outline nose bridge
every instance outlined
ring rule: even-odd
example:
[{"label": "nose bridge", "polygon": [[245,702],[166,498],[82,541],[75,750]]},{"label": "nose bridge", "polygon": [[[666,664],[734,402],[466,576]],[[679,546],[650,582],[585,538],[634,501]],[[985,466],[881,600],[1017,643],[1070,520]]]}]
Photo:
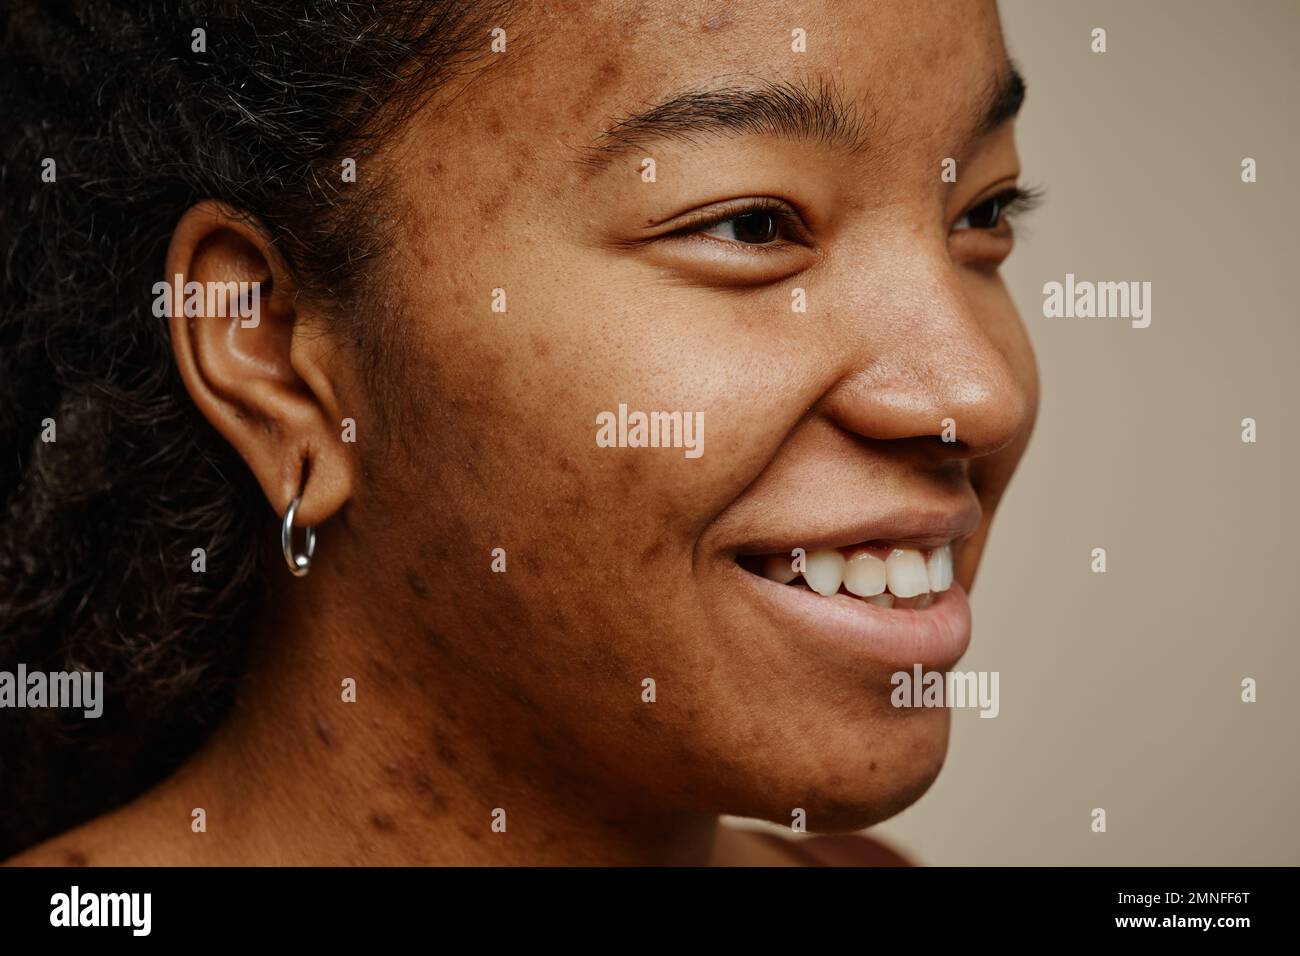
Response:
[{"label": "nose bridge", "polygon": [[992,453],[1012,441],[1026,421],[1029,397],[963,288],[961,278],[944,248],[923,250],[914,242],[903,261],[907,263],[882,280],[869,300],[860,300],[854,315],[839,317],[862,330],[851,337],[856,344],[850,373],[841,381],[827,406],[843,427],[867,437],[885,439],[937,436],[955,440],[954,447],[973,455]]}]

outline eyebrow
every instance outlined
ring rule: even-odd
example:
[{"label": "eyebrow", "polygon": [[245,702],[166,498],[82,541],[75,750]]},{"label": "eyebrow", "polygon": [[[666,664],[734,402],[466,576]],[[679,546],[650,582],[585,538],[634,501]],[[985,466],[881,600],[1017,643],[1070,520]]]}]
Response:
[{"label": "eyebrow", "polygon": [[972,138],[989,133],[1004,123],[1016,117],[1020,111],[1026,95],[1026,87],[1023,77],[1014,63],[1008,62],[1005,69],[990,89],[980,121],[976,127]]},{"label": "eyebrow", "polygon": [[[643,111],[620,119],[601,133],[594,143],[584,148],[579,161],[592,168],[604,168],[617,155],[659,139],[694,144],[711,135],[765,134],[794,139],[809,139],[854,155],[863,151],[869,143],[872,124],[853,103],[846,100],[835,85],[823,79],[814,86],[787,81],[696,90],[678,94]],[[986,94],[979,120],[967,136],[972,139],[989,132],[1017,115],[1025,97],[1025,84],[1014,64],[1008,63]]]}]

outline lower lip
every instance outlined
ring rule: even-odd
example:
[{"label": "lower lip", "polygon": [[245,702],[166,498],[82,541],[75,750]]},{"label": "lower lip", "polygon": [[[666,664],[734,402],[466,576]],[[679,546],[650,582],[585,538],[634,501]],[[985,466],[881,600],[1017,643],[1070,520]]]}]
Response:
[{"label": "lower lip", "polygon": [[922,610],[882,608],[843,594],[823,596],[801,587],[777,583],[732,564],[742,583],[768,615],[786,632],[812,639],[828,640],[887,665],[906,668],[919,664],[926,669],[942,670],[958,662],[969,646],[971,638],[971,615],[966,593],[955,581],[948,590],[936,593],[932,605]]}]

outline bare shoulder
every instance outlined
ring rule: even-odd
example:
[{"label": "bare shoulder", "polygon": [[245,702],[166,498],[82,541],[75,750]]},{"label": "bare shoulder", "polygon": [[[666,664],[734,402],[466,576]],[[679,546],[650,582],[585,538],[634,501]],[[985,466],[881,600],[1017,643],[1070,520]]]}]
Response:
[{"label": "bare shoulder", "polygon": [[95,823],[92,822],[33,846],[4,861],[0,865],[8,867],[68,867],[89,866],[102,844],[94,832]]},{"label": "bare shoulder", "polygon": [[163,862],[157,825],[140,804],[134,803],[89,821],[37,844],[4,861],[0,865],[14,867],[144,866]]}]

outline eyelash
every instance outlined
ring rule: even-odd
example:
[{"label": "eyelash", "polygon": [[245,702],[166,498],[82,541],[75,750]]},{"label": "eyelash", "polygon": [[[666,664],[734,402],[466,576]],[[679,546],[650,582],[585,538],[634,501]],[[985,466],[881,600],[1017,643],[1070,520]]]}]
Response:
[{"label": "eyelash", "polygon": [[[968,226],[963,228],[978,231],[991,232],[1004,223],[1016,219],[1040,205],[1043,197],[1042,189],[1015,186],[983,200],[968,209],[958,218],[957,222],[970,219],[976,211],[995,203],[997,214],[997,220],[993,226],[984,226],[980,227]],[[962,231],[954,224],[953,231]]]},{"label": "eyelash", "polygon": [[[807,238],[807,230],[800,217],[782,201],[769,197],[761,197],[756,199],[737,200],[720,210],[713,210],[683,224],[670,235],[677,236],[699,236],[729,243],[751,249],[769,249],[782,243],[744,243],[704,236],[708,231],[726,223],[757,213],[767,213],[775,219],[778,232],[794,233],[797,240]],[[969,219],[976,211],[996,203],[998,218],[996,225],[963,228],[990,233],[1005,222],[1019,217],[1037,207],[1042,201],[1042,189],[1015,186],[1005,190],[969,208],[958,220]]]}]

